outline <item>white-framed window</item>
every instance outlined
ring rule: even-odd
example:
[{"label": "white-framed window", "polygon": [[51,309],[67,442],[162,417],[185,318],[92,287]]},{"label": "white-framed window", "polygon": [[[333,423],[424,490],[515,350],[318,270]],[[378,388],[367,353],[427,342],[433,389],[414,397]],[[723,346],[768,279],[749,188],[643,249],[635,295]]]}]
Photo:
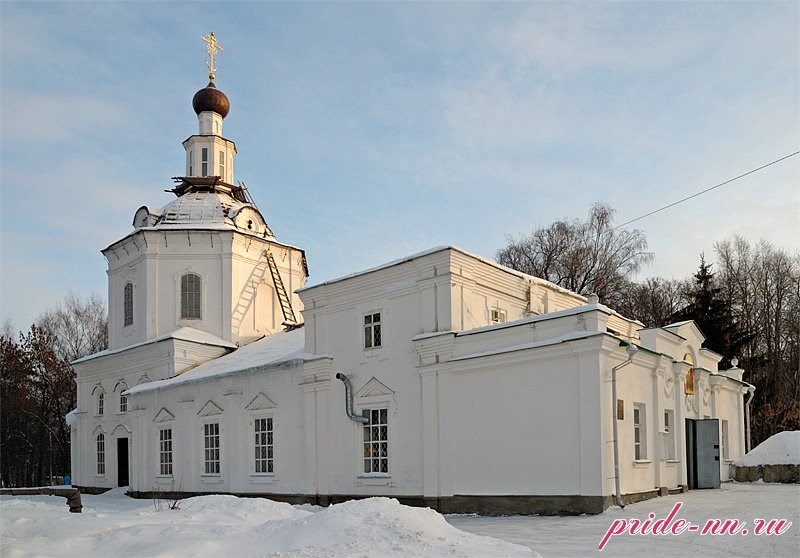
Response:
[{"label": "white-framed window", "polygon": [[225,178],[225,155],[224,151],[220,150],[219,152],[218,169],[218,174],[223,181]]},{"label": "white-framed window", "polygon": [[97,393],[97,409],[96,407],[98,417],[104,415],[105,398],[105,394],[102,390]]},{"label": "white-framed window", "polygon": [[201,176],[208,176],[208,148],[201,148],[201,171],[202,169]]},{"label": "white-framed window", "polygon": [[257,474],[274,474],[274,442],[273,417],[256,417],[253,422],[254,426],[254,472]]},{"label": "white-framed window", "polygon": [[115,386],[114,391],[117,395],[118,411],[120,413],[126,413],[128,409],[128,401],[127,396],[123,395],[123,392],[128,389],[127,385],[124,381],[120,380]]},{"label": "white-framed window", "polygon": [[634,403],[633,408],[634,445],[634,460],[647,460],[646,428],[646,409],[644,403]]},{"label": "white-framed window", "polygon": [[368,314],[364,315],[363,323],[364,333],[364,349],[382,347],[382,341],[381,312],[373,312]]},{"label": "white-framed window", "polygon": [[204,464],[204,474],[209,475],[219,475],[221,470],[220,465],[220,424],[217,422],[203,424]]},{"label": "white-framed window", "polygon": [[201,319],[202,311],[201,305],[202,289],[202,281],[200,276],[194,273],[187,273],[181,276],[181,319]]},{"label": "white-framed window", "polygon": [[370,420],[368,424],[363,425],[363,474],[375,473],[389,474],[389,441],[388,418],[388,408],[364,409]]},{"label": "white-framed window", "polygon": [[96,466],[97,475],[105,475],[105,436],[102,432],[96,435],[96,458],[97,468]]},{"label": "white-framed window", "polygon": [[664,413],[664,458],[668,460],[675,460],[675,425],[674,410],[665,410]]},{"label": "white-framed window", "polygon": [[172,476],[173,472],[173,445],[172,428],[163,428],[159,430],[159,476]]},{"label": "white-framed window", "polygon": [[506,310],[498,307],[491,308],[490,316],[490,320],[492,324],[503,323],[507,321],[507,314]]},{"label": "white-framed window", "polygon": [[729,428],[729,424],[727,420],[721,420],[721,434],[720,441],[721,457],[724,459],[729,459],[729,441],[728,436]]},{"label": "white-framed window", "polygon": [[124,327],[131,326],[133,323],[133,283],[127,282],[124,287],[123,301],[124,311],[124,316],[123,323]]}]

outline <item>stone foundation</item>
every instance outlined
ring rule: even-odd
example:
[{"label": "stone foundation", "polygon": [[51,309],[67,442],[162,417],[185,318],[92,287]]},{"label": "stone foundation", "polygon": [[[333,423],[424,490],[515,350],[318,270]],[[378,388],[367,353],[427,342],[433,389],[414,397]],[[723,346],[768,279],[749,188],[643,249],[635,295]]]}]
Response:
[{"label": "stone foundation", "polygon": [[800,483],[800,465],[796,464],[785,464],[781,465],[738,466],[731,465],[732,477],[739,482],[754,482],[761,479],[763,482],[774,483]]}]

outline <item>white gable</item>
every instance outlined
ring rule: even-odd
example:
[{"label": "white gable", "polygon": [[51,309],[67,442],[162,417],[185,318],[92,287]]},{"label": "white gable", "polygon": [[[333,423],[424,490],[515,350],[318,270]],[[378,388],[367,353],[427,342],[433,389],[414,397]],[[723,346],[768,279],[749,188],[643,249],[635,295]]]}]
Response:
[{"label": "white gable", "polygon": [[162,407],[155,416],[153,420],[154,423],[160,423],[170,421],[175,419],[174,415],[169,411],[166,408]]},{"label": "white gable", "polygon": [[217,405],[212,401],[210,399],[201,409],[197,414],[199,416],[204,417],[222,414],[223,410]]},{"label": "white gable", "polygon": [[267,396],[260,391],[244,409],[252,411],[255,410],[271,409],[277,407],[277,404],[273,401]]}]

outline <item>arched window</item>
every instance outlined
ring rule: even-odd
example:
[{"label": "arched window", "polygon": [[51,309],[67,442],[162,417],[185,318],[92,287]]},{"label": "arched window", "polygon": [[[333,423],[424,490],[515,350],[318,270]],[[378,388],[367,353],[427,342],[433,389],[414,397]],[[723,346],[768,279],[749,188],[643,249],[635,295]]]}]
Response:
[{"label": "arched window", "polygon": [[97,475],[105,475],[105,438],[103,433],[99,433],[96,438],[97,460]]},{"label": "arched window", "polygon": [[181,276],[181,319],[201,319],[201,279],[199,275],[193,273],[189,273]]},{"label": "arched window", "polygon": [[123,380],[117,383],[114,391],[118,393],[119,413],[126,413],[128,409],[128,403],[127,396],[121,393],[129,388]]},{"label": "arched window", "polygon": [[129,282],[124,286],[124,326],[129,326],[133,324],[133,284]]},{"label": "arched window", "polygon": [[104,392],[100,391],[97,395],[97,415],[101,416],[102,415],[104,414]]}]

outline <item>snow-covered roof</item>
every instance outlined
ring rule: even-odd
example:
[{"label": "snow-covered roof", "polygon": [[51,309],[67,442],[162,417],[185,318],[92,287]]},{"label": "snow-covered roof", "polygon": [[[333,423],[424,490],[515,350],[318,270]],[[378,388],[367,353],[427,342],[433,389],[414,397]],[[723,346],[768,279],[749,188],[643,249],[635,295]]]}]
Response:
[{"label": "snow-covered roof", "polygon": [[183,327],[179,329],[153,339],[118,348],[113,350],[109,349],[83,357],[72,362],[72,364],[80,363],[98,358],[107,356],[147,345],[164,341],[170,339],[176,339],[201,344],[218,346],[228,348],[236,348],[235,344],[218,337],[212,334],[189,327]]},{"label": "snow-covered roof", "polygon": [[490,331],[508,328],[570,316],[576,315],[593,311],[600,311],[610,315],[617,316],[627,321],[640,325],[640,322],[626,318],[610,308],[602,304],[596,303],[573,307],[562,310],[495,324],[488,325],[462,331],[431,332],[417,335],[411,340],[419,340],[440,335],[449,334],[454,334],[458,336],[463,336],[482,333]]},{"label": "snow-covered roof", "polygon": [[154,390],[163,389],[198,381],[257,370],[262,371],[266,368],[279,366],[284,364],[320,358],[320,355],[314,355],[304,352],[304,330],[300,329],[273,334],[240,348],[233,352],[203,364],[172,378],[142,384],[127,390],[127,394],[136,394]]},{"label": "snow-covered roof", "polygon": [[577,331],[567,333],[562,335],[546,339],[522,344],[497,348],[459,356],[454,356],[450,361],[457,361],[484,357],[537,348],[554,345],[566,342],[584,339],[592,337],[610,335],[604,332]]},{"label": "snow-covered roof", "polygon": [[213,224],[220,225],[226,225],[231,228],[235,228],[231,218],[234,215],[244,207],[250,206],[226,194],[215,192],[193,192],[181,196],[172,201],[161,209],[157,226],[170,225],[202,224],[207,225]]},{"label": "snow-covered roof", "polygon": [[586,301],[585,297],[549,281],[509,268],[489,259],[474,254],[454,246],[449,246],[448,245],[435,247],[377,266],[329,280],[318,284],[305,287],[297,290],[296,292],[301,292],[325,285],[329,285],[399,265],[436,253],[448,250],[453,250],[500,270],[537,284],[542,285],[559,292]]}]

